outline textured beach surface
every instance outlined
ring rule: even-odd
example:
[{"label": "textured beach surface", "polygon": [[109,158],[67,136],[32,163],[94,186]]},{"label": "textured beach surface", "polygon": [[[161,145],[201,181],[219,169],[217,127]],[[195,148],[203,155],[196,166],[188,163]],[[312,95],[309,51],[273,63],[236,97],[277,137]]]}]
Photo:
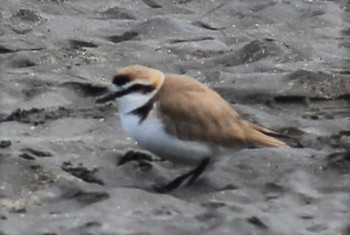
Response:
[{"label": "textured beach surface", "polygon": [[[301,234],[350,235],[350,2],[346,0],[331,1],[311,0],[216,0],[131,0],[1,0],[0,9],[0,235],[143,234],[174,234],[297,235]],[[117,69],[131,64],[142,64],[157,68],[165,72],[191,75],[216,90],[235,107],[244,118],[294,137],[302,144],[304,148],[268,149],[245,149],[225,156],[193,186],[182,188],[170,194],[158,194],[152,190],[154,184],[164,183],[189,169],[152,156],[149,160],[140,160],[117,166],[118,160],[125,154],[139,154],[137,146],[122,130],[114,104],[96,105],[93,100],[105,91],[104,84],[108,83]]]}]

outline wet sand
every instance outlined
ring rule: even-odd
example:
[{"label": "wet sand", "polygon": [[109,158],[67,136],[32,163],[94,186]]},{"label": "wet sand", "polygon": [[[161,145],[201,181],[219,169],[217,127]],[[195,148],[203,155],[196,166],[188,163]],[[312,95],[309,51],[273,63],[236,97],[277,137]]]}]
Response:
[{"label": "wet sand", "polygon": [[[0,11],[0,235],[25,234],[268,234],[350,234],[350,27],[350,1],[257,1],[145,0],[141,1],[47,0],[1,0]],[[143,151],[122,131],[114,104],[96,105],[93,100],[105,91],[103,84],[107,83],[117,69],[131,64],[141,64],[157,68],[165,72],[187,74],[207,84],[221,94],[247,119],[297,138],[304,148],[270,149],[247,149],[227,155],[209,172],[193,186],[180,189],[170,194],[157,194],[152,189],[154,184],[167,182],[188,169],[153,157],[148,161],[133,161],[117,167],[118,160],[125,154],[139,154],[131,151]]]}]

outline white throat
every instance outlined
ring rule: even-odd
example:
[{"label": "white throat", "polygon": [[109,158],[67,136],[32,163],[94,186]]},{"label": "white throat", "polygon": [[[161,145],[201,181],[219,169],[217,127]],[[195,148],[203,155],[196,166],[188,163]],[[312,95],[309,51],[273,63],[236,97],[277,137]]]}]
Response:
[{"label": "white throat", "polygon": [[159,90],[154,90],[153,92],[146,94],[136,93],[132,93],[119,98],[117,101],[118,110],[120,114],[124,115],[129,113],[134,110],[144,105],[151,99],[155,96],[158,91]]}]

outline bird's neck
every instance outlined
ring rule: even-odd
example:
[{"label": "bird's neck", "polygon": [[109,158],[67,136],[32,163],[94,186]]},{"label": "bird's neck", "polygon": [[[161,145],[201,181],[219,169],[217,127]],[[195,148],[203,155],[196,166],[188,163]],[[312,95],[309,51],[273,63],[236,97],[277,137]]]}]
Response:
[{"label": "bird's neck", "polygon": [[132,112],[135,110],[140,108],[145,105],[149,105],[149,103],[153,101],[158,92],[158,90],[154,90],[153,92],[146,94],[132,94],[124,96],[118,99],[117,103],[118,109],[120,114],[127,114]]}]

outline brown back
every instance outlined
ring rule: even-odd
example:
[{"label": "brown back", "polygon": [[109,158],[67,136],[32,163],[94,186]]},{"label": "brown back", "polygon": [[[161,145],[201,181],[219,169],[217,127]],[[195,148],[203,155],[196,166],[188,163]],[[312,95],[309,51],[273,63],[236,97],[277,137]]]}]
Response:
[{"label": "brown back", "polygon": [[267,134],[270,130],[258,126],[241,119],[237,112],[217,93],[203,84],[190,77],[182,75],[175,75],[169,74],[166,78],[157,96],[158,98],[157,107],[160,112],[160,117],[165,124],[167,133],[174,135],[181,139],[187,140],[211,142],[221,146],[233,148],[242,145],[248,145],[260,147],[279,147],[286,146],[286,144],[261,132],[262,128],[266,130]]}]

